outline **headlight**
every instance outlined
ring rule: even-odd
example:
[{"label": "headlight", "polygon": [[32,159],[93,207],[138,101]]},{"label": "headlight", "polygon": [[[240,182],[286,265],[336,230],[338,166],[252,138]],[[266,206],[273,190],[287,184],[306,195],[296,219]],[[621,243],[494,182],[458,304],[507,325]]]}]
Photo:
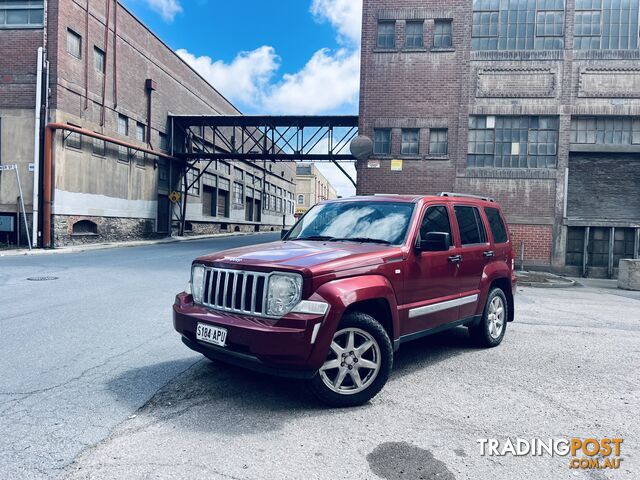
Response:
[{"label": "headlight", "polygon": [[205,268],[203,265],[195,265],[192,267],[191,280],[191,292],[195,303],[202,303],[203,299],[204,286]]},{"label": "headlight", "polygon": [[274,274],[269,277],[267,300],[267,315],[276,316],[282,316],[287,314],[292,310],[294,306],[298,304],[301,298],[302,288],[302,276],[295,274]]}]

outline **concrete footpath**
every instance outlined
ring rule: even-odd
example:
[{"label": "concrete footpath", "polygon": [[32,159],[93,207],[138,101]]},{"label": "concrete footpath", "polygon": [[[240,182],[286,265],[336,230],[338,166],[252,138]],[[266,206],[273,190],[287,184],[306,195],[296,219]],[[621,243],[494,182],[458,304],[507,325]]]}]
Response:
[{"label": "concrete footpath", "polygon": [[233,232],[229,233],[192,236],[177,236],[152,240],[147,240],[123,242],[113,243],[115,242],[68,246],[58,248],[50,249],[35,248],[31,250],[27,249],[16,249],[0,250],[0,257],[6,257],[30,255],[41,255],[62,254],[102,250],[106,249],[140,247],[144,246],[203,240],[254,235],[273,235],[275,232],[252,232],[248,233],[240,232]]}]

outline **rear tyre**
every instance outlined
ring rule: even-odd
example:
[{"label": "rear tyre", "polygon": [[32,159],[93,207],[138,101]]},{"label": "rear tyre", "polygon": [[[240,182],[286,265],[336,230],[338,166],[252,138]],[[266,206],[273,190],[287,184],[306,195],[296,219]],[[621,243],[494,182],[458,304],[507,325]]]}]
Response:
[{"label": "rear tyre", "polygon": [[502,341],[506,332],[508,313],[508,303],[504,292],[499,288],[493,288],[489,293],[481,321],[476,325],[469,327],[469,333],[473,340],[479,347],[488,348],[492,348],[498,346]]},{"label": "rear tyre", "polygon": [[362,405],[377,395],[387,382],[393,363],[393,346],[383,326],[369,315],[359,312],[353,312],[343,318],[333,338],[325,363],[309,382],[310,388],[319,400],[328,405],[336,407],[346,407]]}]

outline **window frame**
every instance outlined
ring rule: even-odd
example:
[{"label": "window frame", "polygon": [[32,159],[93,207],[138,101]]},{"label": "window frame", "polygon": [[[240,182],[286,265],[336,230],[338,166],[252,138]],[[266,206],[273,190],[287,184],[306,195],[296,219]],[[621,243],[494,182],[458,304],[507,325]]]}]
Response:
[{"label": "window frame", "polygon": [[[384,50],[396,50],[396,44],[397,22],[394,20],[379,20],[377,26],[376,48]],[[381,32],[381,27],[389,27],[390,25],[392,28],[392,32]],[[390,42],[388,41],[390,38]]]},{"label": "window frame", "polygon": [[[106,55],[104,51],[98,47],[94,45],[93,52],[93,56],[94,70],[101,74],[105,74],[106,70]],[[97,62],[100,61],[101,63],[101,68],[98,68]]]},{"label": "window frame", "polygon": [[[424,20],[407,20],[405,23],[405,40],[404,45],[405,49],[411,50],[415,50],[424,49],[425,45],[424,38]],[[419,33],[409,33],[409,25],[414,26],[419,26]],[[412,40],[410,45],[409,39]]]},{"label": "window frame", "polygon": [[[117,119],[117,127],[118,135],[124,137],[128,137],[129,133],[129,117],[123,114],[119,113]],[[130,159],[130,153],[128,147],[118,146],[118,161],[122,163],[129,163]],[[124,132],[120,129],[123,124],[124,126]],[[124,121],[124,123],[120,122]]]},{"label": "window frame", "polygon": [[[43,28],[44,24],[44,1],[42,0],[36,5],[32,4],[32,2],[27,0],[24,5],[0,5],[0,12],[4,13],[3,20],[0,24],[0,30],[21,29],[36,29]],[[26,11],[28,15],[28,19],[27,23],[8,23],[9,11]],[[38,22],[31,22],[32,12],[39,12],[41,13],[41,20]]]},{"label": "window frame", "polygon": [[[82,36],[70,28],[67,28],[66,43],[66,50],[68,54],[74,58],[81,60],[82,58],[82,46],[83,40]],[[77,55],[72,50],[70,41],[72,38],[78,41],[78,51]]]},{"label": "window frame", "polygon": [[[401,155],[410,156],[420,156],[420,135],[421,130],[418,128],[403,128],[401,132]],[[405,142],[405,135],[409,136],[408,135],[412,133],[416,133],[417,135],[416,141]],[[413,147],[415,144],[415,153]]]},{"label": "window frame", "polygon": [[[429,130],[429,156],[446,157],[449,155],[449,148],[448,128],[433,128]],[[438,151],[434,152],[433,145],[441,145],[444,144],[444,152]],[[444,141],[439,139],[434,141],[433,137],[434,133],[437,135],[444,134]]]},{"label": "window frame", "polygon": [[[453,20],[446,18],[440,18],[434,20],[433,41],[433,49],[438,50],[443,49],[441,50],[453,49]],[[438,31],[438,26],[443,26],[441,25],[447,26],[449,30],[443,33]],[[448,38],[448,44],[443,44],[442,41]]]},{"label": "window frame", "polygon": [[[380,128],[378,129],[374,129],[374,149],[373,151],[374,155],[386,156],[391,155],[392,139],[392,128]],[[378,134],[387,133],[387,141],[385,142],[384,139],[378,140]],[[382,151],[378,149],[378,146],[384,146],[386,142],[386,151]]]}]

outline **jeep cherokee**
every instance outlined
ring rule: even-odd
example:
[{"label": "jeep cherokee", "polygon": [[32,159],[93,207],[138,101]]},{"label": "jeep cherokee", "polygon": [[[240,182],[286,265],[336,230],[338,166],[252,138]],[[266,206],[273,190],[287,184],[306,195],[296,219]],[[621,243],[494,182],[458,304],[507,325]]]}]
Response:
[{"label": "jeep cherokee", "polygon": [[491,199],[467,195],[442,193],[438,196],[373,196],[323,202],[310,209],[289,232],[283,232],[282,241],[219,252],[194,260],[188,290],[177,295],[173,309],[175,327],[188,347],[208,357],[267,373],[307,379],[313,392],[324,402],[336,406],[359,405],[373,398],[384,386],[392,369],[394,353],[405,342],[465,324],[473,340],[482,347],[496,347],[503,340],[508,322],[514,319],[514,256],[509,232],[499,205]]}]

